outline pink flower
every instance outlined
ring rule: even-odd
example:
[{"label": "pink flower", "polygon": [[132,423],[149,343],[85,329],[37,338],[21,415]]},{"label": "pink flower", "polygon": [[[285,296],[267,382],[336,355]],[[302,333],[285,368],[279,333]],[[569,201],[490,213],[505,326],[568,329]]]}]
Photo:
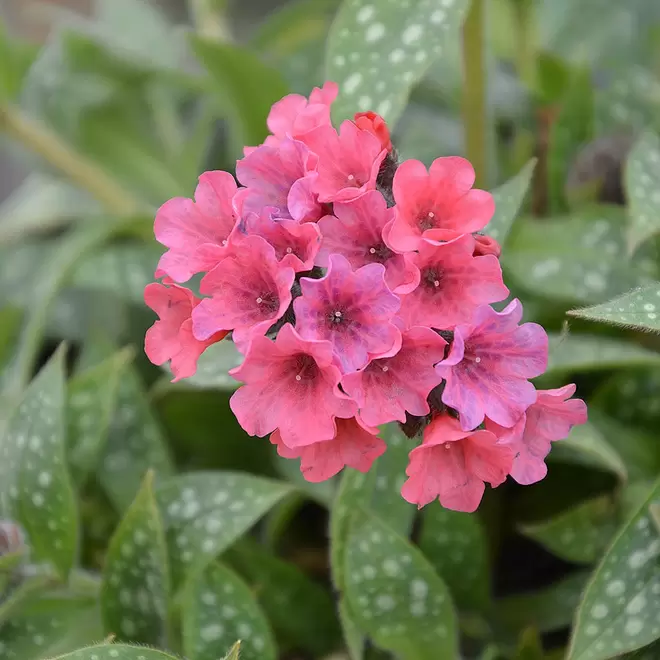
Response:
[{"label": "pink flower", "polygon": [[367,364],[370,354],[384,353],[392,348],[399,334],[396,326],[391,322],[400,305],[399,298],[390,292],[384,281],[385,268],[380,264],[369,264],[353,272],[348,261],[341,255],[331,254],[326,275],[320,279],[302,278],[300,282],[302,293],[294,302],[297,328],[303,338],[330,341],[337,359],[344,373],[359,369]]},{"label": "pink flower", "polygon": [[383,117],[372,111],[359,112],[354,115],[353,121],[360,129],[369,131],[375,135],[379,140],[382,148],[389,152],[393,150],[389,129]]},{"label": "pink flower", "polygon": [[542,480],[547,475],[547,467],[544,460],[550,451],[552,442],[567,438],[573,425],[584,424],[587,420],[587,406],[581,399],[570,399],[576,388],[573,383],[558,389],[537,391],[537,401],[530,406],[513,428],[506,429],[487,419],[486,428],[498,436],[500,443],[506,444],[514,450],[515,456],[510,474],[519,484],[528,485]]},{"label": "pink flower", "polygon": [[319,224],[323,237],[323,241],[315,263],[326,268],[330,254],[335,253],[345,256],[354,269],[372,263],[382,263],[385,267],[385,282],[394,293],[406,293],[412,291],[419,282],[419,271],[404,255],[397,253],[388,247],[384,235],[394,216],[394,209],[388,209],[385,198],[376,190],[365,193],[357,198],[345,203],[334,203],[333,214],[320,219]]},{"label": "pink flower", "polygon": [[234,240],[240,250],[240,240],[243,235],[258,235],[265,239],[275,250],[276,259],[284,266],[292,267],[297,272],[309,271],[313,268],[315,259],[321,243],[321,234],[318,226],[314,223],[299,224],[294,220],[286,218],[277,219],[272,216],[272,208],[266,206],[259,214],[250,212],[238,225]]},{"label": "pink flower", "polygon": [[356,415],[357,405],[339,389],[340,371],[333,365],[332,347],[329,342],[303,340],[290,324],[285,324],[279,332],[274,342],[262,336],[255,337],[251,343],[244,362],[238,367],[230,371],[231,375],[245,384],[236,391],[230,401],[230,405],[239,422],[248,434],[262,437],[278,429],[282,443],[291,449],[333,439],[337,432],[335,417],[347,419]]},{"label": "pink flower", "polygon": [[492,196],[486,191],[471,189],[475,179],[474,169],[468,161],[459,157],[445,157],[434,160],[428,172],[421,161],[407,160],[399,166],[394,176],[393,189],[397,212],[389,237],[391,245],[402,252],[416,250],[422,237],[444,242],[461,234],[479,231],[491,220],[495,207]]},{"label": "pink flower", "polygon": [[513,426],[525,411],[536,399],[536,392],[533,385],[527,380],[543,373],[547,367],[548,339],[542,327],[533,323],[526,323],[518,326],[522,316],[522,306],[516,298],[500,313],[487,306],[478,307],[471,325],[460,325],[455,328],[453,340],[448,357],[437,365],[438,374],[446,380],[442,401],[459,412],[461,425],[465,431],[476,428],[487,416],[497,423],[508,428]]},{"label": "pink flower", "polygon": [[420,285],[410,293],[403,295],[399,315],[408,326],[425,325],[440,329],[451,329],[457,324],[470,322],[477,307],[483,304],[500,301],[508,297],[509,291],[503,283],[500,263],[494,255],[473,257],[475,242],[471,235],[466,234],[443,244],[433,244],[424,240],[419,243],[419,253],[407,255],[410,261],[420,272]]},{"label": "pink flower", "polygon": [[376,359],[372,359],[366,367],[361,371],[345,375],[342,380],[342,387],[357,403],[363,420],[373,427],[396,420],[404,422],[406,418],[406,412],[416,416],[426,416],[430,411],[427,398],[432,389],[441,383],[441,378],[434,369],[435,364],[443,359],[447,342],[432,330],[426,327],[414,327],[403,334],[402,341],[398,341],[390,351]]},{"label": "pink flower", "polygon": [[444,508],[471,513],[476,510],[482,498],[485,488],[484,482],[489,482],[493,488],[504,482],[512,464],[513,452],[509,447],[498,443],[495,434],[485,430],[467,432],[462,430],[458,421],[445,414],[435,418],[425,429],[423,443],[410,453],[410,462],[406,472],[409,478],[402,487],[402,495],[405,500],[421,507],[431,502],[437,497]]},{"label": "pink flower", "polygon": [[378,436],[378,429],[368,427],[358,417],[349,419],[336,419],[337,432],[333,439],[291,449],[284,444],[278,430],[271,434],[270,441],[277,446],[278,454],[285,458],[301,458],[300,468],[305,479],[310,482],[322,482],[334,476],[347,465],[361,472],[368,472],[374,460],[385,452],[387,444]]},{"label": "pink flower", "polygon": [[267,125],[273,135],[266,139],[265,145],[274,146],[287,137],[297,139],[304,136],[317,127],[331,125],[330,108],[338,93],[337,83],[326,81],[322,88],[314,88],[308,101],[304,96],[296,94],[290,94],[273,105],[267,119]]},{"label": "pink flower", "polygon": [[251,338],[264,334],[285,313],[292,300],[290,291],[295,275],[293,268],[278,263],[274,248],[259,236],[246,236],[230,246],[230,254],[221,261],[201,280],[200,293],[213,296],[202,300],[193,312],[193,333],[198,340],[205,340],[220,330],[233,330],[232,337],[240,351],[245,351]]},{"label": "pink flower", "polygon": [[355,123],[347,120],[341,124],[339,135],[331,126],[322,126],[307,134],[303,139],[311,150],[319,156],[318,175],[313,188],[320,202],[345,202],[355,198],[365,192],[376,188],[376,181],[380,166],[387,153],[381,146],[378,138],[370,132],[358,128]]},{"label": "pink flower", "polygon": [[163,284],[153,282],[145,287],[144,295],[145,303],[160,317],[147,332],[145,339],[145,352],[152,363],[159,365],[171,360],[171,370],[174,376],[173,382],[192,376],[196,372],[197,360],[207,347],[223,339],[228,332],[219,332],[212,335],[204,341],[196,340],[192,333],[191,311],[201,302],[187,289],[175,284],[166,277]]},{"label": "pink flower", "polygon": [[239,191],[234,202],[239,214],[260,213],[263,207],[275,207],[275,216],[294,219],[300,222],[317,220],[323,215],[322,208],[312,190],[315,178],[318,159],[302,142],[286,139],[274,147],[270,146],[258,147],[236,164],[237,178],[246,188]]},{"label": "pink flower", "polygon": [[495,257],[499,258],[501,253],[501,247],[495,238],[485,235],[476,233],[474,235],[475,243],[474,256],[494,255]]},{"label": "pink flower", "polygon": [[237,189],[234,179],[229,173],[221,171],[211,171],[201,174],[195,193],[195,201],[185,198],[175,198],[168,201],[160,207],[155,218],[154,231],[157,240],[170,249],[161,257],[156,273],[156,277],[167,275],[177,282],[185,282],[194,274],[211,270],[224,255],[226,244],[235,224],[235,217],[232,207],[232,199]]}]

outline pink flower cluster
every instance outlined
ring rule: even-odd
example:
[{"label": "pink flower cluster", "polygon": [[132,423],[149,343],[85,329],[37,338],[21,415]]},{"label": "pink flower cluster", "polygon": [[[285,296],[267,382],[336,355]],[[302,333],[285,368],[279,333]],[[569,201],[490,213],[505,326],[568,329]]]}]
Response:
[{"label": "pink flower cluster", "polygon": [[[551,442],[565,438],[572,426],[586,421],[586,405],[572,398],[575,386],[539,392],[529,380],[543,373],[547,364],[547,335],[539,325],[521,322],[522,305],[515,299],[499,313],[489,305],[507,299],[509,292],[502,279],[497,242],[481,234],[494,212],[492,195],[473,188],[475,173],[469,162],[459,157],[437,158],[428,169],[418,160],[398,162],[385,121],[373,113],[361,113],[335,130],[330,121],[330,107],[338,91],[335,84],[327,83],[309,96],[289,95],[274,105],[267,120],[271,134],[261,146],[248,148],[235,167],[239,187],[230,173],[215,171],[202,174],[193,200],[176,198],[162,205],[155,220],[155,238],[167,248],[155,274],[162,282],[148,285],[144,300],[160,317],[146,336],[146,353],[155,364],[170,361],[175,380],[193,375],[200,353],[229,333],[245,361],[230,374],[243,384],[231,398],[231,409],[249,435],[269,436],[281,456],[300,459],[302,472],[309,481],[326,480],[347,466],[366,472],[386,448],[377,427],[396,420],[405,429],[423,430],[423,442],[412,450],[402,497],[421,506],[438,498],[444,507],[474,512],[482,497],[486,482],[498,487],[509,474],[522,485],[543,479]],[[201,273],[200,299],[181,284]]]}]

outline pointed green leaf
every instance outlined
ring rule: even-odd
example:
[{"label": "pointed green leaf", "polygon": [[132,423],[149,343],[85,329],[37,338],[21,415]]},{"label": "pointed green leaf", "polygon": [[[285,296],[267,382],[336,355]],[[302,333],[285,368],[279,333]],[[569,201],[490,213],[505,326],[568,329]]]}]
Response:
[{"label": "pointed green leaf", "polygon": [[352,614],[359,626],[381,647],[407,658],[435,660],[440,657],[453,658],[457,655],[457,622],[448,589],[419,550],[397,534],[375,516],[359,513],[354,516],[349,532],[345,557],[345,572],[346,594]]},{"label": "pointed green leaf", "polygon": [[660,354],[629,342],[604,336],[588,335],[570,335],[549,334],[550,342],[548,367],[545,376],[587,371],[596,371],[637,366],[647,366],[651,364],[660,364]]},{"label": "pointed green leaf", "polygon": [[526,536],[537,541],[552,553],[561,558],[574,563],[592,563],[598,560],[616,532],[619,517],[616,505],[610,496],[602,496],[581,503],[543,522],[519,526],[521,531]]},{"label": "pointed green leaf", "polygon": [[241,643],[242,642],[238,641],[232,647],[228,653],[223,660],[239,660],[240,657]]},{"label": "pointed green leaf", "polygon": [[24,529],[33,559],[50,563],[62,577],[66,578],[74,563],[78,548],[78,515],[74,494],[65,461],[65,398],[64,350],[60,349],[30,384],[23,399],[13,412],[0,446],[0,510],[4,518],[18,522]]},{"label": "pointed green leaf", "polygon": [[216,562],[195,574],[187,584],[183,603],[183,645],[185,654],[192,660],[216,660],[224,655],[236,640],[240,640],[240,660],[275,660],[277,656],[274,639],[267,620],[250,589],[238,576],[225,566]]},{"label": "pointed green leaf", "polygon": [[32,600],[0,628],[0,660],[41,660],[55,655],[72,651],[84,645],[98,641],[103,635],[98,604],[94,599],[71,596],[46,595],[42,598]]},{"label": "pointed green leaf", "polygon": [[568,315],[598,322],[609,323],[626,327],[657,332],[660,331],[660,284],[657,283],[634,290],[600,305],[569,311]]},{"label": "pointed green leaf", "polygon": [[112,503],[119,512],[123,512],[133,500],[148,469],[153,469],[159,478],[168,477],[173,471],[171,458],[159,423],[151,409],[138,374],[134,367],[129,366],[123,373],[120,381],[116,409],[113,414],[106,444],[97,473],[97,478]]},{"label": "pointed green leaf", "polygon": [[195,53],[210,74],[216,98],[221,111],[228,115],[232,124],[232,143],[236,153],[242,153],[242,145],[256,145],[262,143],[267,134],[266,119],[272,105],[288,93],[287,86],[278,71],[265,64],[253,53],[237,46],[215,42],[192,36],[191,42]]},{"label": "pointed green leaf", "polygon": [[534,628],[528,628],[522,632],[520,636],[518,646],[512,660],[544,660],[545,657],[539,634]]},{"label": "pointed green leaf", "polygon": [[352,117],[358,111],[373,110],[382,116],[393,127],[406,106],[411,89],[425,74],[433,62],[444,55],[460,36],[460,30],[469,3],[465,0],[414,0],[410,2],[375,2],[371,0],[345,0],[337,13],[328,38],[326,65],[326,78],[339,84],[339,96],[333,106],[333,117],[336,122]]},{"label": "pointed green leaf", "polygon": [[153,492],[153,474],[148,472],[141,488],[113,536],[106,556],[101,593],[101,605],[105,630],[107,634],[117,635],[120,639],[161,646],[167,646],[167,621],[169,602],[169,575],[166,545],[163,526]]},{"label": "pointed green leaf", "polygon": [[96,469],[107,438],[111,419],[117,398],[120,376],[131,356],[131,351],[124,350],[99,365],[78,374],[71,379],[68,386],[68,460],[76,481],[81,482]]},{"label": "pointed green leaf", "polygon": [[510,237],[503,255],[503,264],[519,285],[532,293],[554,300],[591,304],[600,303],[637,286],[645,285],[658,278],[658,267],[650,248],[639,252],[632,258],[628,257],[624,234],[626,220],[624,208],[612,206],[597,206],[586,208],[568,216],[539,219],[527,218],[517,224],[515,233]]},{"label": "pointed green leaf", "polygon": [[156,497],[164,520],[171,563],[175,584],[179,585],[190,570],[198,570],[216,557],[252,526],[273,506],[291,491],[290,487],[283,483],[246,474],[225,472],[202,472],[175,477],[160,483],[156,491]]},{"label": "pointed green leaf", "polygon": [[590,580],[577,613],[570,648],[566,660],[605,660],[613,656],[642,647],[660,637],[660,561],[660,533],[653,524],[649,511],[649,505],[660,502],[660,483],[656,482],[647,498],[633,516],[622,528]]},{"label": "pointed green leaf", "polygon": [[504,245],[529,188],[535,168],[537,160],[532,158],[519,173],[496,189],[492,193],[495,201],[496,209],[493,217],[485,229],[484,232]]},{"label": "pointed green leaf", "polygon": [[147,648],[143,646],[134,646],[122,644],[104,644],[96,646],[92,646],[64,655],[51,659],[54,660],[179,660],[177,657],[168,653]]},{"label": "pointed green leaf", "polygon": [[459,608],[469,610],[483,610],[488,604],[490,596],[490,586],[487,539],[477,515],[447,510],[434,501],[424,512],[419,545],[426,558],[447,584],[455,602]]},{"label": "pointed green leaf", "polygon": [[343,597],[339,600],[338,607],[339,617],[344,636],[345,643],[350,656],[350,660],[364,660],[365,640],[348,606],[347,599]]},{"label": "pointed green leaf", "polygon": [[241,384],[229,375],[229,370],[241,364],[244,357],[237,349],[233,341],[225,340],[214,344],[205,350],[199,359],[196,374],[179,382],[181,386],[189,386],[202,389],[211,389],[234,390]]},{"label": "pointed green leaf", "polygon": [[629,205],[630,223],[628,231],[628,243],[631,250],[635,249],[639,244],[660,231],[660,192],[657,187],[660,179],[660,137],[647,131],[639,139],[634,146],[628,157],[625,173],[625,186]]},{"label": "pointed green leaf", "polygon": [[250,584],[261,606],[267,615],[280,641],[280,646],[292,649],[305,649],[315,657],[324,657],[339,646],[340,632],[337,623],[334,603],[328,591],[308,578],[295,565],[277,558],[261,546],[246,540],[235,545],[225,557],[232,565]]},{"label": "pointed green leaf", "polygon": [[513,635],[523,628],[529,626],[533,626],[542,633],[549,632],[562,628],[566,628],[570,624],[588,578],[588,572],[578,572],[570,575],[546,588],[536,591],[508,597],[497,600],[493,611],[495,621],[498,627],[502,627],[506,633]]},{"label": "pointed green leaf", "polygon": [[559,443],[553,443],[551,452],[549,456],[550,460],[569,463],[575,463],[613,472],[624,482],[627,478],[627,468],[622,458],[616,450],[607,442],[603,436],[593,424],[587,422],[572,429],[569,437]]}]

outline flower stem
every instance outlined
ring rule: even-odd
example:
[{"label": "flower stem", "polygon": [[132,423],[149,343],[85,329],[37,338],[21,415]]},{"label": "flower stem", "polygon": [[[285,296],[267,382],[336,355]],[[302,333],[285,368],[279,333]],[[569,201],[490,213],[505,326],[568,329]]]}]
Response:
[{"label": "flower stem", "polygon": [[0,128],[26,148],[42,157],[47,163],[65,175],[73,182],[88,192],[110,211],[121,216],[136,215],[142,208],[141,204],[94,163],[72,149],[42,123],[28,117],[17,108],[8,104],[0,104]]},{"label": "flower stem", "polygon": [[473,0],[464,25],[462,46],[463,54],[464,83],[463,92],[463,116],[466,156],[476,171],[476,187],[484,187],[488,179],[487,132],[487,118],[486,75],[484,22],[485,14],[485,0]]}]

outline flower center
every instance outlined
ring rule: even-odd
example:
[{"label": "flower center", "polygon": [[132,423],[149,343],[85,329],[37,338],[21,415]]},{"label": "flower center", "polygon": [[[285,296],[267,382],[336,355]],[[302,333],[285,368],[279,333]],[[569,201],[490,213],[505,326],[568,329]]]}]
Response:
[{"label": "flower center", "polygon": [[435,214],[433,211],[429,211],[429,212],[418,217],[418,225],[421,231],[424,231],[435,228],[436,224],[435,218]]},{"label": "flower center", "polygon": [[423,270],[421,281],[425,288],[432,293],[440,291],[443,278],[443,274],[442,270],[436,267],[430,267]]},{"label": "flower center", "polygon": [[318,374],[318,367],[313,357],[306,354],[298,354],[293,358],[292,370],[295,374],[295,381],[301,383],[308,383],[316,378]]},{"label": "flower center", "polygon": [[379,263],[385,263],[395,254],[382,242],[372,246],[368,250],[368,254],[372,262]]},{"label": "flower center", "polygon": [[278,296],[271,292],[264,292],[256,298],[256,302],[261,312],[265,315],[271,315],[279,309],[280,302]]}]

